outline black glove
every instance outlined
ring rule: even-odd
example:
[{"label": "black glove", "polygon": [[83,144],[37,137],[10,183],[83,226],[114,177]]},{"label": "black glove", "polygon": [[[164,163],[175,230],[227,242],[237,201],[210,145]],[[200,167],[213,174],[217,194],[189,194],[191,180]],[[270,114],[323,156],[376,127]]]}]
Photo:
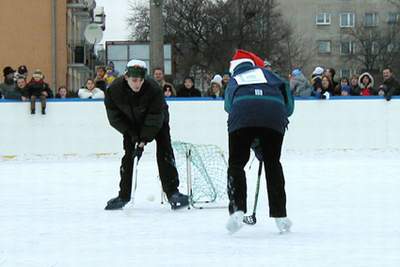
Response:
[{"label": "black glove", "polygon": [[256,138],[251,145],[251,148],[255,154],[256,158],[260,161],[263,161],[263,156],[262,149],[259,139]]},{"label": "black glove", "polygon": [[385,94],[385,99],[388,101],[390,101],[392,97],[392,96],[387,94],[386,96]]}]

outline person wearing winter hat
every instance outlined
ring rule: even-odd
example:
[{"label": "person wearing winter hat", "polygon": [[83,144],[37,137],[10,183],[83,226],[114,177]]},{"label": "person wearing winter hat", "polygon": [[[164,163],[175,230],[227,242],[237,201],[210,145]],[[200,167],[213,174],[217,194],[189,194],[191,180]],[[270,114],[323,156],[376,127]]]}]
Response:
[{"label": "person wearing winter hat", "polygon": [[321,85],[322,80],[322,76],[324,72],[324,70],[323,68],[318,66],[319,67],[316,67],[312,73],[311,83],[314,89],[312,90],[315,92],[321,90],[322,84]]},{"label": "person wearing winter hat", "polygon": [[374,87],[373,89],[374,83],[374,79],[372,75],[370,73],[366,72],[359,76],[358,84],[360,88],[360,95],[363,96],[370,96],[374,94]]},{"label": "person wearing winter hat", "polygon": [[31,114],[35,114],[35,103],[37,98],[40,98],[41,104],[41,109],[42,115],[46,115],[46,106],[47,98],[52,98],[53,96],[51,89],[50,89],[48,84],[44,81],[44,76],[41,70],[37,69],[33,72],[31,81],[28,83],[27,88],[28,93],[31,103]]},{"label": "person wearing winter hat", "polygon": [[106,73],[104,77],[106,84],[108,88],[117,77],[118,77],[114,69],[113,65],[108,65],[106,68]]},{"label": "person wearing winter hat", "polygon": [[22,66],[19,66],[17,71],[19,75],[24,77],[26,80],[28,76],[28,70],[26,66],[24,65],[20,65]]},{"label": "person wearing winter hat", "polygon": [[210,97],[216,98],[219,97],[223,97],[224,95],[224,93],[222,87],[222,76],[221,76],[218,74],[214,76],[210,83],[210,87],[207,92],[207,96]]},{"label": "person wearing winter hat", "polygon": [[349,96],[351,92],[351,88],[352,89],[350,85],[341,85],[341,96]]},{"label": "person wearing winter hat", "polygon": [[107,90],[105,96],[105,105],[108,119],[112,127],[123,135],[123,146],[125,153],[122,159],[120,170],[120,190],[118,196],[109,200],[105,208],[107,210],[113,210],[122,209],[131,199],[133,166],[134,160],[139,161],[146,144],[155,140],[157,149],[156,153],[158,169],[163,191],[165,192],[172,209],[176,209],[185,207],[189,205],[189,201],[188,196],[180,193],[178,189],[179,183],[178,173],[175,164],[174,154],[171,143],[168,106],[162,90],[156,81],[146,76],[147,68],[145,61],[135,59],[128,62],[124,75],[116,79]]},{"label": "person wearing winter hat", "polygon": [[11,91],[4,93],[4,98],[7,99],[12,99],[25,101],[28,100],[27,90],[26,85],[26,81],[25,77],[21,75],[17,75],[15,88]]},{"label": "person wearing winter hat", "polygon": [[323,76],[324,70],[323,68],[318,66],[319,67],[316,67],[312,73],[312,77],[320,76],[321,78],[322,74]]},{"label": "person wearing winter hat", "polygon": [[0,98],[7,94],[9,92],[10,92],[14,91],[15,87],[15,80],[14,78],[15,70],[11,68],[13,67],[8,66],[3,69],[4,82],[0,84]]},{"label": "person wearing winter hat", "polygon": [[349,80],[347,77],[343,77],[340,79],[340,83],[334,88],[333,95],[336,96],[343,96],[342,89],[343,91],[342,87],[349,85],[348,86],[350,85]]},{"label": "person wearing winter hat", "polygon": [[300,69],[294,69],[291,74],[290,83],[290,85],[291,91],[294,96],[307,97],[311,96],[313,89],[312,85],[309,82]]},{"label": "person wearing winter hat", "polygon": [[325,75],[323,75],[321,79],[321,87],[313,91],[311,95],[317,97],[315,98],[324,99],[330,99],[331,96],[333,96],[333,91],[334,91],[333,87],[332,82],[329,76]]},{"label": "person wearing winter hat", "polygon": [[264,68],[264,61],[252,52],[241,50],[237,50],[230,63],[230,69],[232,77],[225,92],[225,110],[228,114],[228,131],[229,149],[228,182],[227,189],[229,200],[229,212],[230,216],[226,225],[227,230],[232,234],[238,231],[243,225],[244,215],[247,211],[246,197],[247,193],[246,177],[244,167],[249,159],[251,145],[257,138],[262,156],[258,160],[263,161],[266,169],[266,178],[268,185],[269,215],[274,218],[280,232],[290,231],[291,223],[287,217],[286,206],[285,181],[280,160],[281,148],[288,121],[288,112],[287,105],[290,97],[286,91],[285,82],[274,73]]}]

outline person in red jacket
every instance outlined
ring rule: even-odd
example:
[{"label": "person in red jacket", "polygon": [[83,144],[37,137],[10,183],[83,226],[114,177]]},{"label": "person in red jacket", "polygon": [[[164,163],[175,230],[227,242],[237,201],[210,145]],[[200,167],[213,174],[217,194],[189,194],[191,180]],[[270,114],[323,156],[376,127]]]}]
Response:
[{"label": "person in red jacket", "polygon": [[50,89],[48,84],[44,81],[44,76],[41,70],[37,69],[33,74],[31,80],[27,86],[27,90],[31,101],[31,114],[35,114],[35,102],[37,98],[40,98],[41,104],[41,111],[44,116],[46,113],[46,99],[48,98],[52,98],[53,96],[51,89]]},{"label": "person in red jacket", "polygon": [[367,96],[374,95],[374,90],[373,88],[374,84],[374,80],[371,74],[367,72],[365,72],[359,76],[359,82],[358,82],[360,89],[360,95],[363,96]]}]

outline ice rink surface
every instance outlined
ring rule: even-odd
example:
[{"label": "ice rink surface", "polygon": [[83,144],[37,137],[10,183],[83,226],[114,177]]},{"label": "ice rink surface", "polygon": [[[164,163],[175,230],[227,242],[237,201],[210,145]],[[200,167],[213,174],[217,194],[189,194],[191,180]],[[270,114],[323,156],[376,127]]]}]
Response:
[{"label": "ice rink surface", "polygon": [[[258,221],[255,226],[247,226],[235,235],[229,235],[225,229],[228,214],[226,209],[171,211],[168,204],[160,205],[160,191],[154,155],[147,151],[142,160],[139,171],[139,184],[134,205],[129,205],[123,211],[104,211],[106,200],[117,195],[119,179],[118,175],[120,155],[101,158],[96,157],[1,160],[0,168],[0,267],[93,266],[99,267],[122,266],[305,266],[361,266],[400,267],[400,151],[365,150],[355,151],[284,152],[282,159],[286,180],[288,214],[293,222],[292,233],[285,235],[279,235],[273,220],[268,218],[265,181],[263,181],[257,217]],[[257,168],[256,163],[248,173],[249,194],[248,201],[250,211],[253,202]],[[156,201],[149,201],[154,195]]]}]

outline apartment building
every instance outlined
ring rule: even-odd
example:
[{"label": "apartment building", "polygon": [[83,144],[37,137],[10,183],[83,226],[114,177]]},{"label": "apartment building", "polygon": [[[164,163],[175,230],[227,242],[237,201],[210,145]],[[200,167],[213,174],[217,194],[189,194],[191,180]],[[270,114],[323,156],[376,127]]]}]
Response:
[{"label": "apartment building", "polygon": [[104,25],[105,16],[101,8],[96,8],[96,1],[92,0],[37,0],[33,1],[21,0],[12,1],[1,1],[0,14],[0,31],[2,38],[0,45],[0,70],[9,65],[15,69],[20,65],[27,65],[30,75],[36,69],[41,69],[47,81],[55,91],[60,85],[66,85],[71,90],[77,90],[84,82],[86,78],[94,76],[94,45],[86,42],[83,34],[87,25],[94,22],[101,24],[104,31]]},{"label": "apartment building", "polygon": [[305,52],[308,56],[308,60],[303,68],[306,74],[309,75],[315,66],[332,67],[336,69],[339,76],[348,76],[359,73],[363,68],[362,64],[358,61],[351,59],[351,55],[355,53],[361,47],[357,47],[357,43],[350,35],[351,30],[360,27],[375,27],[379,29],[383,29],[389,25],[397,23],[399,16],[397,9],[387,0],[280,0],[276,0],[286,20],[293,26],[298,37],[298,45],[302,46]]}]

